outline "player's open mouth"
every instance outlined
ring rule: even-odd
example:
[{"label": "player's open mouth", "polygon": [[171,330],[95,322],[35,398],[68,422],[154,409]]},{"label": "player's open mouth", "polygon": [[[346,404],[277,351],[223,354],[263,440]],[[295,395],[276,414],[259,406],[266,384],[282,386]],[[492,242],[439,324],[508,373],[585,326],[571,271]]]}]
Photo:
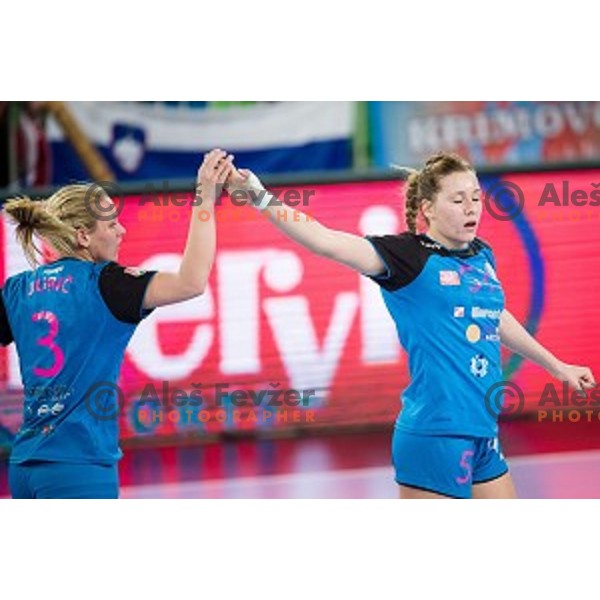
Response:
[{"label": "player's open mouth", "polygon": [[476,221],[473,221],[466,223],[465,226],[466,229],[475,229],[477,225],[477,223]]}]

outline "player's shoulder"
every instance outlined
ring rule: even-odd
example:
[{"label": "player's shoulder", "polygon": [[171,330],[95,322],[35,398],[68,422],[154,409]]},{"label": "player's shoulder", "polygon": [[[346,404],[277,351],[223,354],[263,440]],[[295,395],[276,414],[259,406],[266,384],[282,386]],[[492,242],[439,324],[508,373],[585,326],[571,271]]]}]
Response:
[{"label": "player's shoulder", "polygon": [[141,278],[149,272],[138,267],[126,266],[113,261],[108,261],[103,263],[98,263],[98,269],[102,279],[128,279],[133,280]]},{"label": "player's shoulder", "polygon": [[373,243],[385,246],[387,249],[400,251],[410,249],[416,249],[420,247],[420,236],[409,231],[396,234],[374,235],[365,236]]},{"label": "player's shoulder", "polygon": [[137,324],[144,318],[152,312],[142,308],[147,287],[156,271],[150,271],[135,267],[125,266],[115,262],[109,262],[103,266],[99,282],[100,292],[105,303],[115,318],[120,321],[130,324]]},{"label": "player's shoulder", "polygon": [[476,237],[473,242],[475,248],[478,250],[484,249],[493,252],[493,250],[491,244],[487,241],[481,238],[477,237]]},{"label": "player's shoulder", "polygon": [[476,237],[471,245],[472,251],[475,256],[480,254],[494,262],[495,258],[494,252],[491,244],[487,241],[481,238]]},{"label": "player's shoulder", "polygon": [[11,294],[19,295],[19,292],[27,287],[27,282],[29,279],[37,270],[26,269],[14,274],[7,278],[2,286],[2,291],[3,295],[7,296]]},{"label": "player's shoulder", "polygon": [[372,235],[367,236],[368,238],[377,239],[382,239],[392,241],[407,242],[415,240],[419,236],[409,231],[394,234]]},{"label": "player's shoulder", "polygon": [[473,256],[480,256],[482,260],[486,261],[490,263],[495,270],[496,266],[496,258],[492,248],[491,244],[486,241],[480,238],[476,238],[471,245]]}]

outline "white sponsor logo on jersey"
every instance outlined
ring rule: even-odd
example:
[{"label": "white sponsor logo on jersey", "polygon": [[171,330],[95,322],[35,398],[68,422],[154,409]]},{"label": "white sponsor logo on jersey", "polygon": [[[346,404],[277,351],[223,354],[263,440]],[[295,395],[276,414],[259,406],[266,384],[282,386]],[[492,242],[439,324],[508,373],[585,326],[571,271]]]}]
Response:
[{"label": "white sponsor logo on jersey", "polygon": [[489,309],[476,306],[472,308],[471,313],[472,318],[486,318],[490,319],[499,320],[501,316],[502,310],[498,309]]}]

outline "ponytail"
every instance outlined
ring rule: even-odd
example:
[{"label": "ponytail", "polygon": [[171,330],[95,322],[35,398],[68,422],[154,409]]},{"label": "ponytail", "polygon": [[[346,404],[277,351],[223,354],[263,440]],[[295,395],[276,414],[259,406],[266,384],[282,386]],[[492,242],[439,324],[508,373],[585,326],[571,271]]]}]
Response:
[{"label": "ponytail", "polygon": [[420,176],[420,171],[412,171],[408,177],[406,185],[406,204],[405,217],[407,228],[411,233],[416,234],[417,232],[417,222],[420,206],[420,199],[421,199],[419,182]]},{"label": "ponytail", "polygon": [[74,256],[78,250],[76,235],[77,228],[81,227],[92,230],[96,227],[95,219],[86,210],[84,198],[88,185],[72,185],[61,189],[46,201],[34,201],[27,197],[11,199],[5,203],[4,210],[12,223],[16,224],[16,236],[30,265],[34,268],[40,264],[39,258],[44,253],[35,243],[36,237],[47,241],[60,256]]}]

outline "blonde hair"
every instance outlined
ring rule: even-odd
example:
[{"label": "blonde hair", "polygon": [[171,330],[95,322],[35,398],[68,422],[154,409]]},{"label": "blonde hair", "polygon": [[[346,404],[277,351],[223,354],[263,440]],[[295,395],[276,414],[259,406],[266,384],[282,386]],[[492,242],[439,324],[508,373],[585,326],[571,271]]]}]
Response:
[{"label": "blonde hair", "polygon": [[[433,202],[435,197],[440,190],[440,182],[446,176],[456,172],[475,171],[472,165],[460,156],[450,153],[440,152],[428,158],[422,171],[413,170],[408,177],[406,188],[406,222],[409,232],[417,233],[418,218],[423,200],[427,199]],[[423,215],[425,220],[429,226],[429,220]]]},{"label": "blonde hair", "polygon": [[38,255],[42,255],[42,251],[37,247],[34,241],[34,235],[46,241],[62,256],[75,256],[80,249],[77,240],[77,230],[82,228],[90,232],[94,231],[97,221],[89,207],[89,195],[93,190],[95,184],[74,184],[63,187],[45,201],[34,201],[27,197],[11,199],[5,203],[4,210],[16,227],[16,237],[22,247],[28,261],[34,268],[39,265]]}]

